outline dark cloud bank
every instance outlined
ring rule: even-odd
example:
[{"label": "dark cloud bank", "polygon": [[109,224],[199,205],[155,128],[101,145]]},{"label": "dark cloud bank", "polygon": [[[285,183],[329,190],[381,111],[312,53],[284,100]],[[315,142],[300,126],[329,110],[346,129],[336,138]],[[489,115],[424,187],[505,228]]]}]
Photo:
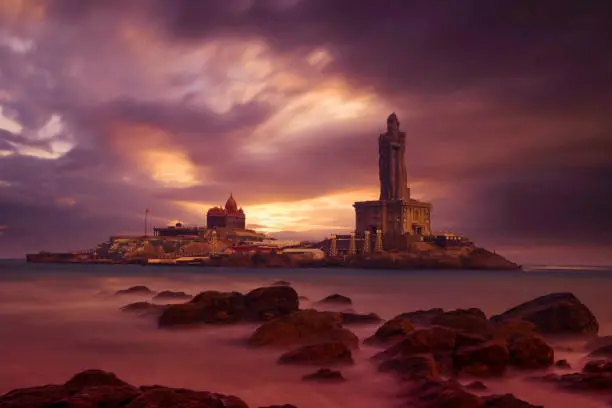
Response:
[{"label": "dark cloud bank", "polygon": [[[0,157],[0,224],[6,227],[0,238],[0,256],[18,256],[25,250],[73,248],[93,243],[114,232],[141,230],[140,211],[155,202],[157,213],[174,219],[170,198],[216,202],[222,201],[230,188],[253,203],[276,199],[301,199],[376,184],[376,138],[385,118],[365,129],[332,129],[326,141],[305,139],[283,146],[288,157],[273,164],[282,171],[269,172],[271,164],[236,153],[233,147],[275,113],[267,105],[255,102],[237,106],[222,115],[203,109],[193,110],[186,102],[145,102],[128,96],[100,99],[88,94],[79,75],[90,81],[114,82],[134,74],[116,33],[132,21],[145,22],[170,46],[191,46],[216,37],[263,38],[278,55],[305,54],[317,47],[326,47],[334,58],[322,74],[343,76],[355,89],[372,89],[396,110],[409,137],[408,166],[411,180],[434,184],[449,192],[433,202],[438,220],[447,221],[485,246],[532,247],[542,246],[601,247],[612,245],[612,215],[612,125],[609,112],[612,101],[612,56],[609,52],[611,7],[607,2],[449,1],[428,2],[331,0],[273,1],[135,1],[125,10],[117,1],[54,1],[49,2],[44,21],[26,21],[4,16],[6,35],[25,36],[37,30],[37,47],[29,53],[16,53],[1,45],[0,81],[14,97],[0,103],[7,114],[29,129],[42,126],[53,113],[61,114],[66,128],[77,144],[73,151],[56,161],[16,155]],[[149,186],[125,186],[119,181],[129,166],[109,146],[110,124],[122,122],[151,124],[172,134],[177,145],[188,146],[193,162],[212,166],[217,185],[170,191]],[[88,73],[68,73],[63,64],[76,58],[92,58],[110,68],[115,61],[120,71],[110,70],[105,78],[87,77]],[[0,135],[0,150],[11,150],[17,136],[3,131]],[[73,197],[78,203],[71,207],[60,203],[63,197]],[[40,146],[41,141],[20,142]],[[612,262],[604,254],[598,260]]]}]

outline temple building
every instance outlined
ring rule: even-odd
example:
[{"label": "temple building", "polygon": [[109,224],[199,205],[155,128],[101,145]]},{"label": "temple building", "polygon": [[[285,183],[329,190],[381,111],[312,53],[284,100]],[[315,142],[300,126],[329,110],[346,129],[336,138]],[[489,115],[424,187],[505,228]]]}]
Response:
[{"label": "temple building", "polygon": [[238,208],[237,204],[231,193],[230,196],[227,200],[224,207],[213,207],[208,210],[207,215],[207,229],[221,228],[245,230],[246,226],[246,217],[242,208]]},{"label": "temple building", "polygon": [[354,206],[356,214],[356,233],[360,235],[367,230],[375,233],[380,229],[387,243],[398,243],[411,240],[419,240],[423,237],[431,235],[431,213],[432,207],[430,203],[419,201],[410,197],[410,189],[407,182],[407,173],[405,161],[406,134],[399,129],[400,122],[394,112],[387,118],[387,131],[379,136],[379,167],[380,195],[379,200],[355,202]]}]

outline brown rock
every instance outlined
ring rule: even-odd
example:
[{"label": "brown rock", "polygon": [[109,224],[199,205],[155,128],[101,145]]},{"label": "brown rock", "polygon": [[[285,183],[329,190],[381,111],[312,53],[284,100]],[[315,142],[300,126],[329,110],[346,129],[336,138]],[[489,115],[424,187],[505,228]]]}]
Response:
[{"label": "brown rock", "polygon": [[271,287],[263,287],[255,289],[245,295],[246,306],[250,314],[257,320],[269,320],[280,316],[284,316],[290,314],[299,310],[299,301],[297,292],[291,286],[273,286]]},{"label": "brown rock", "polygon": [[431,324],[450,328],[460,331],[471,333],[483,333],[487,331],[490,325],[490,324],[486,316],[480,309],[474,308],[468,309],[458,309],[446,312],[432,318],[431,320]]},{"label": "brown rock", "polygon": [[529,403],[523,400],[517,398],[511,394],[506,394],[502,395],[498,395],[488,396],[482,398],[482,403],[479,408],[545,408],[542,406],[536,406]]},{"label": "brown rock", "polygon": [[328,382],[342,382],[346,381],[341,372],[340,371],[332,370],[326,368],[322,368],[315,372],[314,373],[303,376],[302,381]]},{"label": "brown rock", "polygon": [[435,309],[423,310],[419,310],[398,315],[396,318],[404,318],[408,320],[415,325],[420,326],[428,326],[432,325],[432,321],[434,318],[444,314],[444,310],[440,308],[433,308]]},{"label": "brown rock", "polygon": [[137,285],[139,286],[134,286],[127,289],[120,290],[115,293],[115,295],[152,295],[156,292],[151,291],[148,287],[141,285]]},{"label": "brown rock", "polygon": [[555,367],[562,369],[571,369],[571,365],[569,363],[566,359],[562,359],[555,362]]},{"label": "brown rock", "polygon": [[473,381],[465,386],[466,389],[483,391],[488,389],[485,384],[480,381]]},{"label": "brown rock", "polygon": [[281,364],[297,364],[322,365],[353,364],[353,360],[351,350],[346,344],[339,342],[328,342],[324,343],[304,346],[286,353],[281,356],[278,361]]},{"label": "brown rock", "polygon": [[151,387],[142,387],[142,393],[125,406],[125,408],[159,408],[163,407],[184,408],[190,408],[194,407],[205,408],[248,408],[247,404],[237,397],[207,392],[203,392],[184,389],[177,389],[157,386]]},{"label": "brown rock", "polygon": [[521,266],[508,260],[500,255],[489,251],[483,248],[476,248],[468,254],[461,257],[462,267],[466,269],[475,269],[479,270],[483,269],[492,270],[516,270],[521,269]]},{"label": "brown rock", "polygon": [[280,280],[271,284],[271,286],[290,286],[291,284],[290,282],[282,280]]},{"label": "brown rock", "polygon": [[348,305],[352,304],[352,300],[350,298],[336,293],[328,296],[316,303],[340,304],[338,305]]},{"label": "brown rock", "polygon": [[419,383],[410,391],[409,395],[411,398],[412,405],[425,408],[479,408],[482,402],[480,398],[475,395],[468,392],[458,383],[452,380],[446,380],[437,379],[433,380],[423,381]]},{"label": "brown rock", "polygon": [[553,293],[548,295],[542,296],[519,305],[499,315],[491,317],[491,321],[498,323],[502,323],[509,320],[518,319],[526,320],[535,324],[539,332],[545,334],[580,335],[597,335],[599,328],[599,324],[592,312],[571,293]]},{"label": "brown rock", "polygon": [[457,373],[478,377],[483,377],[500,376],[505,372],[509,359],[509,352],[505,343],[497,341],[490,341],[485,343],[457,350],[453,357],[453,364]]},{"label": "brown rock", "polygon": [[313,344],[324,342],[333,342],[338,341],[343,343],[352,348],[357,349],[359,341],[356,335],[349,330],[342,327],[342,321],[340,313],[328,312],[323,312],[310,309],[295,312],[291,314],[263,324],[255,331],[249,340],[250,344],[256,346],[287,346]]},{"label": "brown rock", "polygon": [[122,307],[120,310],[124,312],[135,313],[142,316],[159,315],[169,306],[167,305],[158,305],[148,302],[142,301],[144,302],[139,302],[131,303]]},{"label": "brown rock", "polygon": [[582,371],[585,373],[612,373],[612,361],[606,360],[594,360],[586,363]]},{"label": "brown rock", "polygon": [[427,355],[416,355],[414,356],[404,357],[402,356],[389,359],[382,362],[378,367],[379,371],[384,372],[392,372],[399,378],[406,381],[425,380],[435,379],[439,375],[436,363],[432,357]]},{"label": "brown rock", "polygon": [[554,351],[552,347],[548,345],[543,338],[534,334],[529,335],[520,335],[512,336],[508,342],[508,348],[510,355],[510,364],[519,368],[526,369],[541,369],[550,367],[554,361]]},{"label": "brown rock", "polygon": [[166,309],[162,313],[158,320],[158,327],[164,327],[199,324],[197,323],[216,324],[233,323],[245,320],[248,314],[243,294],[236,292],[227,292],[207,291],[196,295],[190,302],[183,304],[171,305]]},{"label": "brown rock", "polygon": [[593,351],[587,356],[592,357],[612,357],[612,344],[610,345],[600,347]]},{"label": "brown rock", "polygon": [[209,408],[248,408],[244,401],[234,396],[180,389],[175,389],[157,386],[136,388],[117,378],[114,374],[100,370],[88,370],[77,374],[63,385],[51,385],[19,389],[0,396],[0,408],[48,408],[52,407],[81,408],[158,408],[165,407],[188,408],[194,407]]},{"label": "brown rock", "polygon": [[364,344],[379,345],[388,345],[393,344],[405,338],[408,333],[414,331],[414,327],[410,320],[405,318],[397,317],[386,322],[378,328],[374,335],[364,340]]},{"label": "brown rock", "polygon": [[447,328],[435,326],[427,329],[421,329],[410,332],[405,339],[390,347],[386,350],[374,356],[374,359],[383,360],[399,356],[410,356],[418,354],[443,352],[453,350],[455,346],[455,341],[457,335],[455,331]]},{"label": "brown rock", "polygon": [[119,379],[114,373],[108,372],[101,370],[86,370],[75,375],[64,384],[65,387],[70,390],[79,390],[87,387],[96,386],[125,386],[129,384],[124,381]]},{"label": "brown rock", "polygon": [[375,313],[364,314],[360,314],[349,312],[340,312],[343,324],[375,324],[381,322],[383,319]]},{"label": "brown rock", "polygon": [[492,323],[489,329],[489,335],[495,339],[508,339],[515,335],[529,335],[538,333],[536,325],[528,321],[519,319],[507,319],[500,323]]},{"label": "brown rock", "polygon": [[170,291],[166,290],[159,293],[155,296],[154,296],[152,300],[154,301],[171,300],[189,300],[193,298],[193,296],[181,291],[181,292]]}]

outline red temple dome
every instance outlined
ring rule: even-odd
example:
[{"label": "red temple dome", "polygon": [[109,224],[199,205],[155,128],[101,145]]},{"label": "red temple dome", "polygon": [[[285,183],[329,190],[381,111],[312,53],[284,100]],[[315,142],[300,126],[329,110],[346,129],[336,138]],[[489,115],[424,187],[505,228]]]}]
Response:
[{"label": "red temple dome", "polygon": [[225,206],[225,210],[229,213],[234,213],[238,211],[238,207],[236,202],[231,193],[230,196],[226,202]]}]

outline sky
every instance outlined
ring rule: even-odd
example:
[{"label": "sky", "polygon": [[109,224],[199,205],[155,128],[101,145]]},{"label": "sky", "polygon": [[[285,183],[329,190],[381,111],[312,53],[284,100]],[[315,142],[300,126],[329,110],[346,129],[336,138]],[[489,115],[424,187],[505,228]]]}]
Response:
[{"label": "sky", "polygon": [[178,222],[203,226],[207,207],[223,204],[231,192],[247,214],[247,225],[277,236],[294,239],[318,239],[354,228],[353,201],[378,199],[377,140],[391,112],[396,112],[407,137],[406,163],[413,197],[433,203],[432,229],[468,235],[479,245],[501,252],[521,263],[612,264],[612,54],[610,50],[612,6],[604,1],[438,0],[153,0],[0,0],[0,257],[21,257],[26,251],[87,249],[117,233],[142,233],[144,210],[150,208],[155,226]]}]

